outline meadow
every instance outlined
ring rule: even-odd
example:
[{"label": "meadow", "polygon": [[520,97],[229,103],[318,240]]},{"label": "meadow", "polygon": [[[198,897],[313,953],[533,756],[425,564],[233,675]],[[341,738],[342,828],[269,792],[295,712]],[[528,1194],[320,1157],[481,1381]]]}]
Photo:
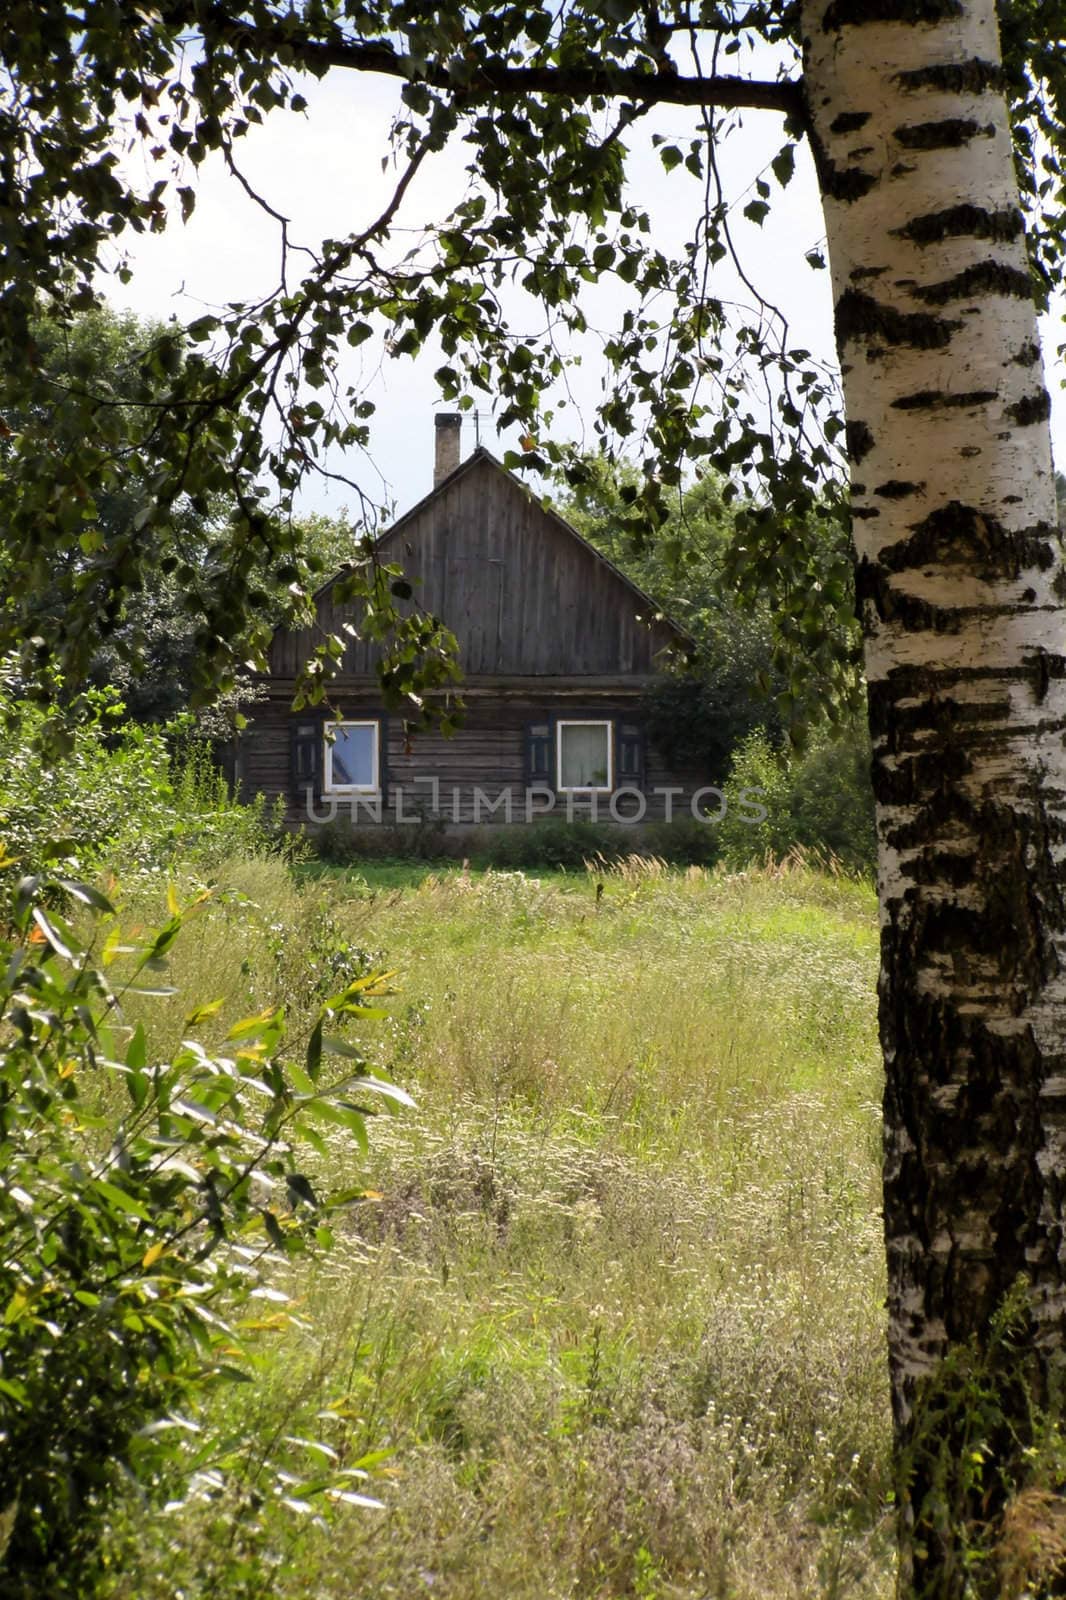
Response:
[{"label": "meadow", "polygon": [[[146,1515],[133,1500],[115,1535],[109,1592],[117,1600],[434,1597],[438,1600],[771,1600],[889,1596],[893,1582],[879,1193],[880,1089],[874,1006],[878,938],[869,884],[792,866],[739,873],[641,863],[571,875],[465,871],[376,863],[359,870],[298,869],[263,857],[228,861],[171,954],[178,996],[138,1001],[158,1047],[176,1043],[190,1003],[222,998],[217,1034],[250,1009],[284,1002],[297,1037],[323,994],[355,971],[394,970],[387,1021],[367,1024],[363,1045],[416,1100],[416,1109],[373,1118],[367,1155],[338,1127],[317,1159],[369,1191],[334,1222],[332,1249],[285,1268],[252,1336],[257,1381],[218,1387],[212,1401],[217,1437],[251,1430],[264,1447],[336,1433],[320,1449],[372,1455],[374,1509],[342,1505],[326,1523],[307,1500],[284,1506],[251,1458],[224,1491]],[[158,891],[142,883],[121,908],[127,924],[159,922]]]}]

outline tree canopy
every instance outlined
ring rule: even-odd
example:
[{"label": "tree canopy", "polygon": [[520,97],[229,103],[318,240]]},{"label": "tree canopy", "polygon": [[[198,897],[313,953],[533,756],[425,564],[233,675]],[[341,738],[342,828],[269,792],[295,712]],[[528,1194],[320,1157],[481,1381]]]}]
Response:
[{"label": "tree canopy", "polygon": [[[97,590],[101,609],[85,643],[96,642],[80,681],[65,686],[68,699],[86,686],[118,688],[130,715],[140,720],[162,720],[188,705],[197,668],[197,596],[201,569],[210,566],[210,552],[226,539],[234,511],[224,490],[194,498],[183,493],[173,506],[170,526],[165,531],[142,519],[151,491],[135,455],[80,511],[80,519],[65,544],[43,544],[28,588],[11,545],[0,543],[0,578],[13,625],[25,637],[46,641],[62,633],[66,616],[76,615],[99,580],[97,558],[135,541],[136,559],[122,581]],[[0,433],[0,472],[20,471],[20,441],[46,428],[54,444],[69,452],[77,450],[85,396],[106,397],[115,408],[148,403],[143,352],[162,341],[176,351],[176,373],[184,359],[184,339],[177,327],[149,322],[104,304],[64,322],[41,314],[30,326],[36,377],[22,410],[7,413],[7,433]],[[358,554],[358,539],[345,518],[313,514],[297,517],[293,530],[308,583],[319,581]],[[286,601],[272,586],[270,562],[261,551],[255,596],[271,618],[282,620]]]},{"label": "tree canopy", "polygon": [[[757,221],[793,172],[795,142],[810,131],[797,6],[736,3],[664,7],[621,0],[548,9],[498,4],[223,4],[176,0],[149,9],[101,1],[15,0],[0,25],[4,81],[0,175],[0,415],[34,418],[9,438],[4,493],[10,594],[38,587],[39,564],[67,551],[120,478],[141,487],[129,530],[94,549],[59,625],[43,635],[22,603],[8,603],[3,638],[81,675],[123,596],[143,584],[146,549],[174,563],[196,631],[197,692],[205,697],[265,648],[264,592],[273,588],[296,612],[309,584],[292,524],[295,496],[332,450],[371,440],[372,404],[337,378],[338,350],[382,338],[391,356],[415,355],[437,336],[445,354],[437,376],[444,398],[464,406],[490,394],[501,426],[520,424],[527,448],[515,460],[534,466],[568,461],[543,404],[565,365],[567,341],[588,329],[584,290],[609,277],[628,286],[632,301],[604,348],[615,375],[594,425],[607,443],[640,435],[643,472],[633,489],[629,520],[644,531],[660,524],[687,468],[712,468],[741,493],[736,586],[754,594],[793,580],[786,603],[828,686],[849,680],[848,656],[821,627],[825,594],[803,580],[811,561],[805,534],[843,521],[842,424],[832,378],[762,304],[738,318],[714,293],[713,266],[734,250],[715,149],[738,108],[762,110],[781,119],[782,149],[746,210]],[[108,272],[127,275],[123,243],[136,233],[165,230],[196,207],[198,170],[216,156],[242,186],[241,139],[267,116],[300,114],[307,82],[335,71],[395,78],[398,110],[387,157],[397,173],[392,199],[370,226],[297,251],[279,214],[279,278],[266,298],[198,316],[186,330],[160,329],[144,345],[137,391],[118,398],[106,382],[49,390],[34,331],[42,316],[63,326],[106,293]],[[1057,276],[1061,242],[1062,6],[1004,6],[1005,67],[1034,273],[1044,293]],[[685,251],[668,259],[625,181],[630,131],[659,106],[692,107],[692,138],[685,144],[656,135],[663,170],[700,174],[705,194]],[[416,174],[451,141],[468,152],[469,191],[402,258],[389,229]],[[387,686],[402,698],[441,680],[440,639],[408,623]],[[182,510],[224,494],[233,512],[196,564],[180,556]],[[516,332],[504,311],[504,288],[515,283],[539,308],[554,337]],[[349,584],[371,596],[370,627],[393,624],[387,589],[362,571]],[[376,510],[355,481],[351,492],[369,532]],[[755,400],[744,363],[753,364],[765,397]]]}]

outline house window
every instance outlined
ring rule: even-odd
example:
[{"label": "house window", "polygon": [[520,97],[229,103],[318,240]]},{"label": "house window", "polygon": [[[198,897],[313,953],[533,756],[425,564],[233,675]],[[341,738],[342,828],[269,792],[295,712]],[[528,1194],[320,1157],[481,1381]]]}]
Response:
[{"label": "house window", "polygon": [[560,721],[556,725],[557,748],[556,755],[557,786],[560,791],[611,792],[614,787],[612,725],[610,721]]},{"label": "house window", "polygon": [[380,754],[380,725],[377,720],[354,722],[326,722],[326,733],[324,775],[324,793],[376,793],[379,788]]}]

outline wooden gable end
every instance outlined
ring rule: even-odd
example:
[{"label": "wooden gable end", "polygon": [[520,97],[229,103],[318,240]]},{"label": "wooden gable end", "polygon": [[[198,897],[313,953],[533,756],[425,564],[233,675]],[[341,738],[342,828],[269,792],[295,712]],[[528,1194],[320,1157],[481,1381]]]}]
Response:
[{"label": "wooden gable end", "polygon": [[[529,492],[485,452],[478,452],[380,540],[381,559],[401,565],[414,587],[414,605],[440,617],[458,637],[461,668],[466,676],[521,677],[647,676],[656,670],[660,653],[680,639],[671,624],[641,622],[654,607],[556,515],[545,510]],[[312,630],[277,635],[272,648],[271,670],[277,676],[292,676],[314,648]],[[345,652],[343,674],[360,678],[373,673],[380,650],[358,641]],[[319,627],[330,632],[354,616],[350,608],[333,605],[328,588],[318,599]]]}]

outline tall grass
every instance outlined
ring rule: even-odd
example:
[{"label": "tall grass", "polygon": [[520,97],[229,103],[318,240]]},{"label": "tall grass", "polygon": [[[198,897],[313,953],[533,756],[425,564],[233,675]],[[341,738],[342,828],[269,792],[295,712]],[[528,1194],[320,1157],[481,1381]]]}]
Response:
[{"label": "tall grass", "polygon": [[115,1597],[305,1595],[586,1600],[887,1596],[893,1584],[885,1515],[889,1429],[883,1353],[883,1273],[878,1206],[879,1086],[873,1007],[876,937],[870,888],[808,871],[675,873],[634,864],[567,879],[508,873],[430,875],[411,888],[376,891],[356,876],[296,885],[280,861],[228,862],[218,892],[174,955],[180,998],[152,1003],[154,1035],[177,1034],[189,1001],[225,996],[220,1032],[243,1011],[284,999],[299,1026],[341,971],[386,960],[401,975],[389,1022],[367,1040],[418,1099],[418,1112],[375,1121],[366,1162],[339,1132],[322,1159],[346,1167],[380,1197],[354,1205],[337,1230],[337,1246],[294,1284],[299,1308],[261,1336],[262,1383],[218,1397],[219,1418],[250,1407],[265,1431],[309,1432],[317,1408],[344,1398],[356,1442],[390,1451],[381,1513],[345,1512],[328,1532],[256,1504],[193,1507],[131,1534],[116,1565]]}]

